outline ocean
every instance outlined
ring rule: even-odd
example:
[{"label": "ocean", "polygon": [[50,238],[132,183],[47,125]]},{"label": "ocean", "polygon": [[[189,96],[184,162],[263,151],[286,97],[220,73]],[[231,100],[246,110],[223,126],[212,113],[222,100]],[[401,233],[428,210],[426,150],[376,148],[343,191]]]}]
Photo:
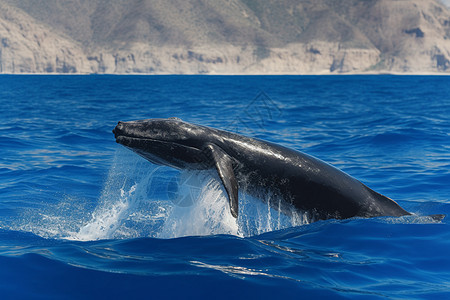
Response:
[{"label": "ocean", "polygon": [[[83,76],[1,75],[0,83],[0,299],[257,299],[450,299],[450,76],[129,76],[87,75]],[[240,194],[240,214],[237,220],[231,217],[226,197],[217,176],[211,172],[181,171],[154,165],[116,143],[112,131],[118,121],[177,117],[189,122],[231,131],[277,143],[315,156],[341,169],[378,192],[395,200],[414,215],[401,217],[358,218],[312,222],[307,218],[289,218],[249,195]],[[429,214],[446,214],[447,218],[438,222],[430,218]]]}]

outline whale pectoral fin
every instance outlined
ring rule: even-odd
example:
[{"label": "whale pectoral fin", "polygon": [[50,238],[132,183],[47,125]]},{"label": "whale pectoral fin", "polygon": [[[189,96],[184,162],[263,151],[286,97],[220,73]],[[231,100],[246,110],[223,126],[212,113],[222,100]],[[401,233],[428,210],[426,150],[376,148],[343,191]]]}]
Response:
[{"label": "whale pectoral fin", "polygon": [[238,186],[236,178],[233,170],[231,157],[226,153],[218,146],[213,144],[208,144],[207,149],[210,153],[215,165],[215,167],[223,184],[228,195],[229,202],[232,216],[236,218],[238,217]]}]

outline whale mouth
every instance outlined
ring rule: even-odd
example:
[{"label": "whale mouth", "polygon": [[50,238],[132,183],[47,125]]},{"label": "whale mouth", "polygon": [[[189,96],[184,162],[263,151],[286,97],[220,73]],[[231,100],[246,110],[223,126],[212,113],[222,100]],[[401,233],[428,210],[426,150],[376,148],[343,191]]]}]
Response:
[{"label": "whale mouth", "polygon": [[159,151],[158,147],[159,148],[167,147],[171,143],[158,140],[147,138],[142,138],[132,137],[124,135],[116,136],[116,143],[120,144],[131,150],[152,163],[158,165],[168,166],[172,165],[159,155],[145,149],[151,147],[157,152]]},{"label": "whale mouth", "polygon": [[120,135],[116,137],[116,143],[129,148],[134,151],[145,152],[149,153],[153,152],[145,149],[153,149],[155,150],[159,148],[164,148],[169,149],[175,146],[185,147],[186,146],[175,143],[159,140],[148,138],[143,138],[124,135]]},{"label": "whale mouth", "polygon": [[156,142],[165,143],[164,141],[154,140],[156,139],[145,138],[141,138],[123,135],[120,135],[116,136],[116,143],[120,144],[127,147],[134,148],[134,146],[138,146],[139,144],[146,143],[146,144],[151,143],[158,143]]},{"label": "whale mouth", "polygon": [[165,146],[171,148],[175,147],[173,146],[187,148],[195,150],[200,150],[198,149],[190,146],[175,142],[156,139],[150,138],[136,137],[124,135],[119,135],[117,136],[116,137],[116,143],[120,144],[129,148],[135,148],[137,149],[151,145],[151,144],[156,146],[157,145]]}]

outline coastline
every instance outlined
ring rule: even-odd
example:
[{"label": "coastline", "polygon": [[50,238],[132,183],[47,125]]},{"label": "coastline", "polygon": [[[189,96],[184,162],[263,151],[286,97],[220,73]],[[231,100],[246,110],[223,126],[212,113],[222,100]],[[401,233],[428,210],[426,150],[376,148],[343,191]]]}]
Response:
[{"label": "coastline", "polygon": [[379,75],[394,76],[450,76],[450,72],[357,72],[335,73],[326,72],[320,73],[269,73],[271,72],[263,73],[188,73],[166,73],[162,72],[156,73],[27,73],[0,73],[0,75],[6,75],[10,76],[14,75],[25,76],[35,75],[54,76],[103,76],[101,75],[112,76],[116,75],[121,76],[127,75],[134,76],[375,76]]}]

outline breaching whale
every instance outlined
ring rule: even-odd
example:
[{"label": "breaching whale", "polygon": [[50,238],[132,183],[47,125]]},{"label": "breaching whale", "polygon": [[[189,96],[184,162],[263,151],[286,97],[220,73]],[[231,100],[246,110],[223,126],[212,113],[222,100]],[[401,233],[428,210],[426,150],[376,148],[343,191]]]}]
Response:
[{"label": "breaching whale", "polygon": [[118,143],[130,149],[149,161],[156,164],[169,166],[174,168],[195,170],[216,169],[226,191],[232,216],[238,217],[238,188],[244,188],[246,192],[261,199],[262,191],[267,191],[283,200],[273,207],[289,215],[293,209],[303,212],[308,212],[314,220],[334,219],[344,219],[354,217],[401,216],[410,214],[391,199],[374,191],[353,177],[313,156],[269,142],[221,130],[189,123],[176,118],[167,119],[151,119],[118,123],[113,132]]}]

